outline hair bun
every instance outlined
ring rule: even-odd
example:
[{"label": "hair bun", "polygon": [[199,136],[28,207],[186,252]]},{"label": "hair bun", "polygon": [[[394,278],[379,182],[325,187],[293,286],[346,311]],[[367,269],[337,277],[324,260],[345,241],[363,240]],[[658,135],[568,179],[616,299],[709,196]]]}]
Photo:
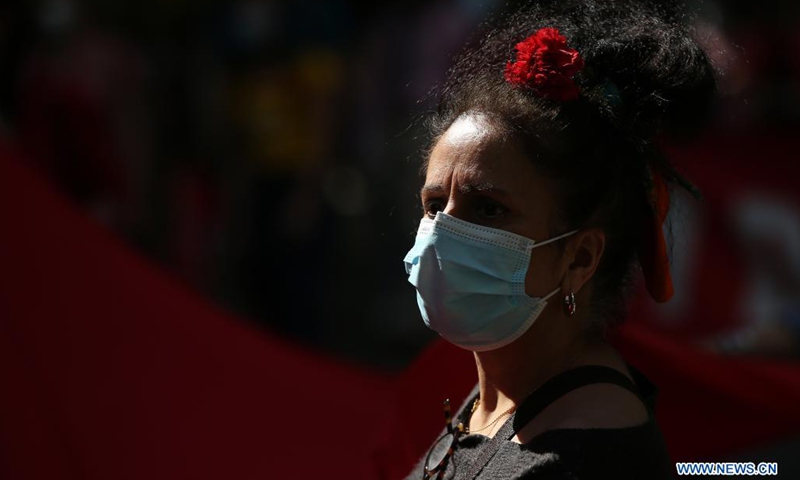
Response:
[{"label": "hair bun", "polygon": [[635,135],[648,138],[661,130],[676,134],[693,131],[707,118],[716,89],[714,70],[706,54],[693,37],[682,15],[673,10],[641,3],[609,1],[592,9],[593,19],[584,25],[591,26],[586,37],[585,59],[591,65],[598,82],[612,82],[620,96],[620,106],[615,113]]}]

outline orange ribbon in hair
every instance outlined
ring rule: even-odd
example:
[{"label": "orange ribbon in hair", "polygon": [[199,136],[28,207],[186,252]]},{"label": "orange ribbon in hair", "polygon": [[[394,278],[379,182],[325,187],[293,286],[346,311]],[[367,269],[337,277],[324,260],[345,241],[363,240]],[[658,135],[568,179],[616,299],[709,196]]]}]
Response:
[{"label": "orange ribbon in hair", "polygon": [[663,231],[663,224],[667,216],[670,200],[668,187],[662,176],[657,173],[653,172],[652,210],[649,211],[645,222],[642,240],[639,246],[638,253],[640,264],[642,268],[646,286],[653,299],[660,303],[668,301],[674,295],[674,290],[671,276],[669,259],[667,254],[666,241]]}]

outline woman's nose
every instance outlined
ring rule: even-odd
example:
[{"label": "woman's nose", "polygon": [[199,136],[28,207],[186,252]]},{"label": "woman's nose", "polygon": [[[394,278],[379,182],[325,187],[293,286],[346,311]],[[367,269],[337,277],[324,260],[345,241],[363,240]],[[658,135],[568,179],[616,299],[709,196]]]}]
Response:
[{"label": "woman's nose", "polygon": [[458,218],[462,220],[469,221],[469,220],[466,216],[466,212],[464,208],[463,201],[451,197],[443,209],[442,212],[453,217]]},{"label": "woman's nose", "polygon": [[448,193],[447,202],[442,208],[441,212],[450,216],[469,222],[473,221],[474,219],[470,213],[470,197],[460,190],[456,182],[453,182]]}]

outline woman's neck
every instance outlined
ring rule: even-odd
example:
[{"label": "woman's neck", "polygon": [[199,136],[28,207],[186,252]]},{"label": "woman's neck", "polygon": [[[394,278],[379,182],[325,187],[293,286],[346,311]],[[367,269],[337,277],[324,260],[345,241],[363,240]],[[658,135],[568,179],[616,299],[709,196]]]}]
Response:
[{"label": "woman's neck", "polygon": [[475,353],[475,358],[479,381],[480,403],[470,422],[472,429],[478,428],[493,420],[495,415],[514,407],[524,400],[536,388],[551,377],[569,368],[585,350],[588,343],[580,333],[564,328],[546,327],[546,322],[541,322],[520,338],[508,346],[495,350]]}]

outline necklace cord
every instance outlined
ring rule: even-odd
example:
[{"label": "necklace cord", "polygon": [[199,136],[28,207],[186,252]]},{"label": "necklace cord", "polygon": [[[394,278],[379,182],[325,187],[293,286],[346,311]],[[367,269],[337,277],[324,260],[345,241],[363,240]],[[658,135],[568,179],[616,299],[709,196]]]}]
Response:
[{"label": "necklace cord", "polygon": [[[495,425],[502,418],[515,412],[517,407],[516,404],[500,414],[493,420],[483,427],[479,429],[474,430],[470,430],[468,424],[465,427],[465,433],[475,433],[483,431]],[[473,406],[471,410],[470,415],[474,414],[480,403],[480,399],[478,396],[473,403]]]}]

